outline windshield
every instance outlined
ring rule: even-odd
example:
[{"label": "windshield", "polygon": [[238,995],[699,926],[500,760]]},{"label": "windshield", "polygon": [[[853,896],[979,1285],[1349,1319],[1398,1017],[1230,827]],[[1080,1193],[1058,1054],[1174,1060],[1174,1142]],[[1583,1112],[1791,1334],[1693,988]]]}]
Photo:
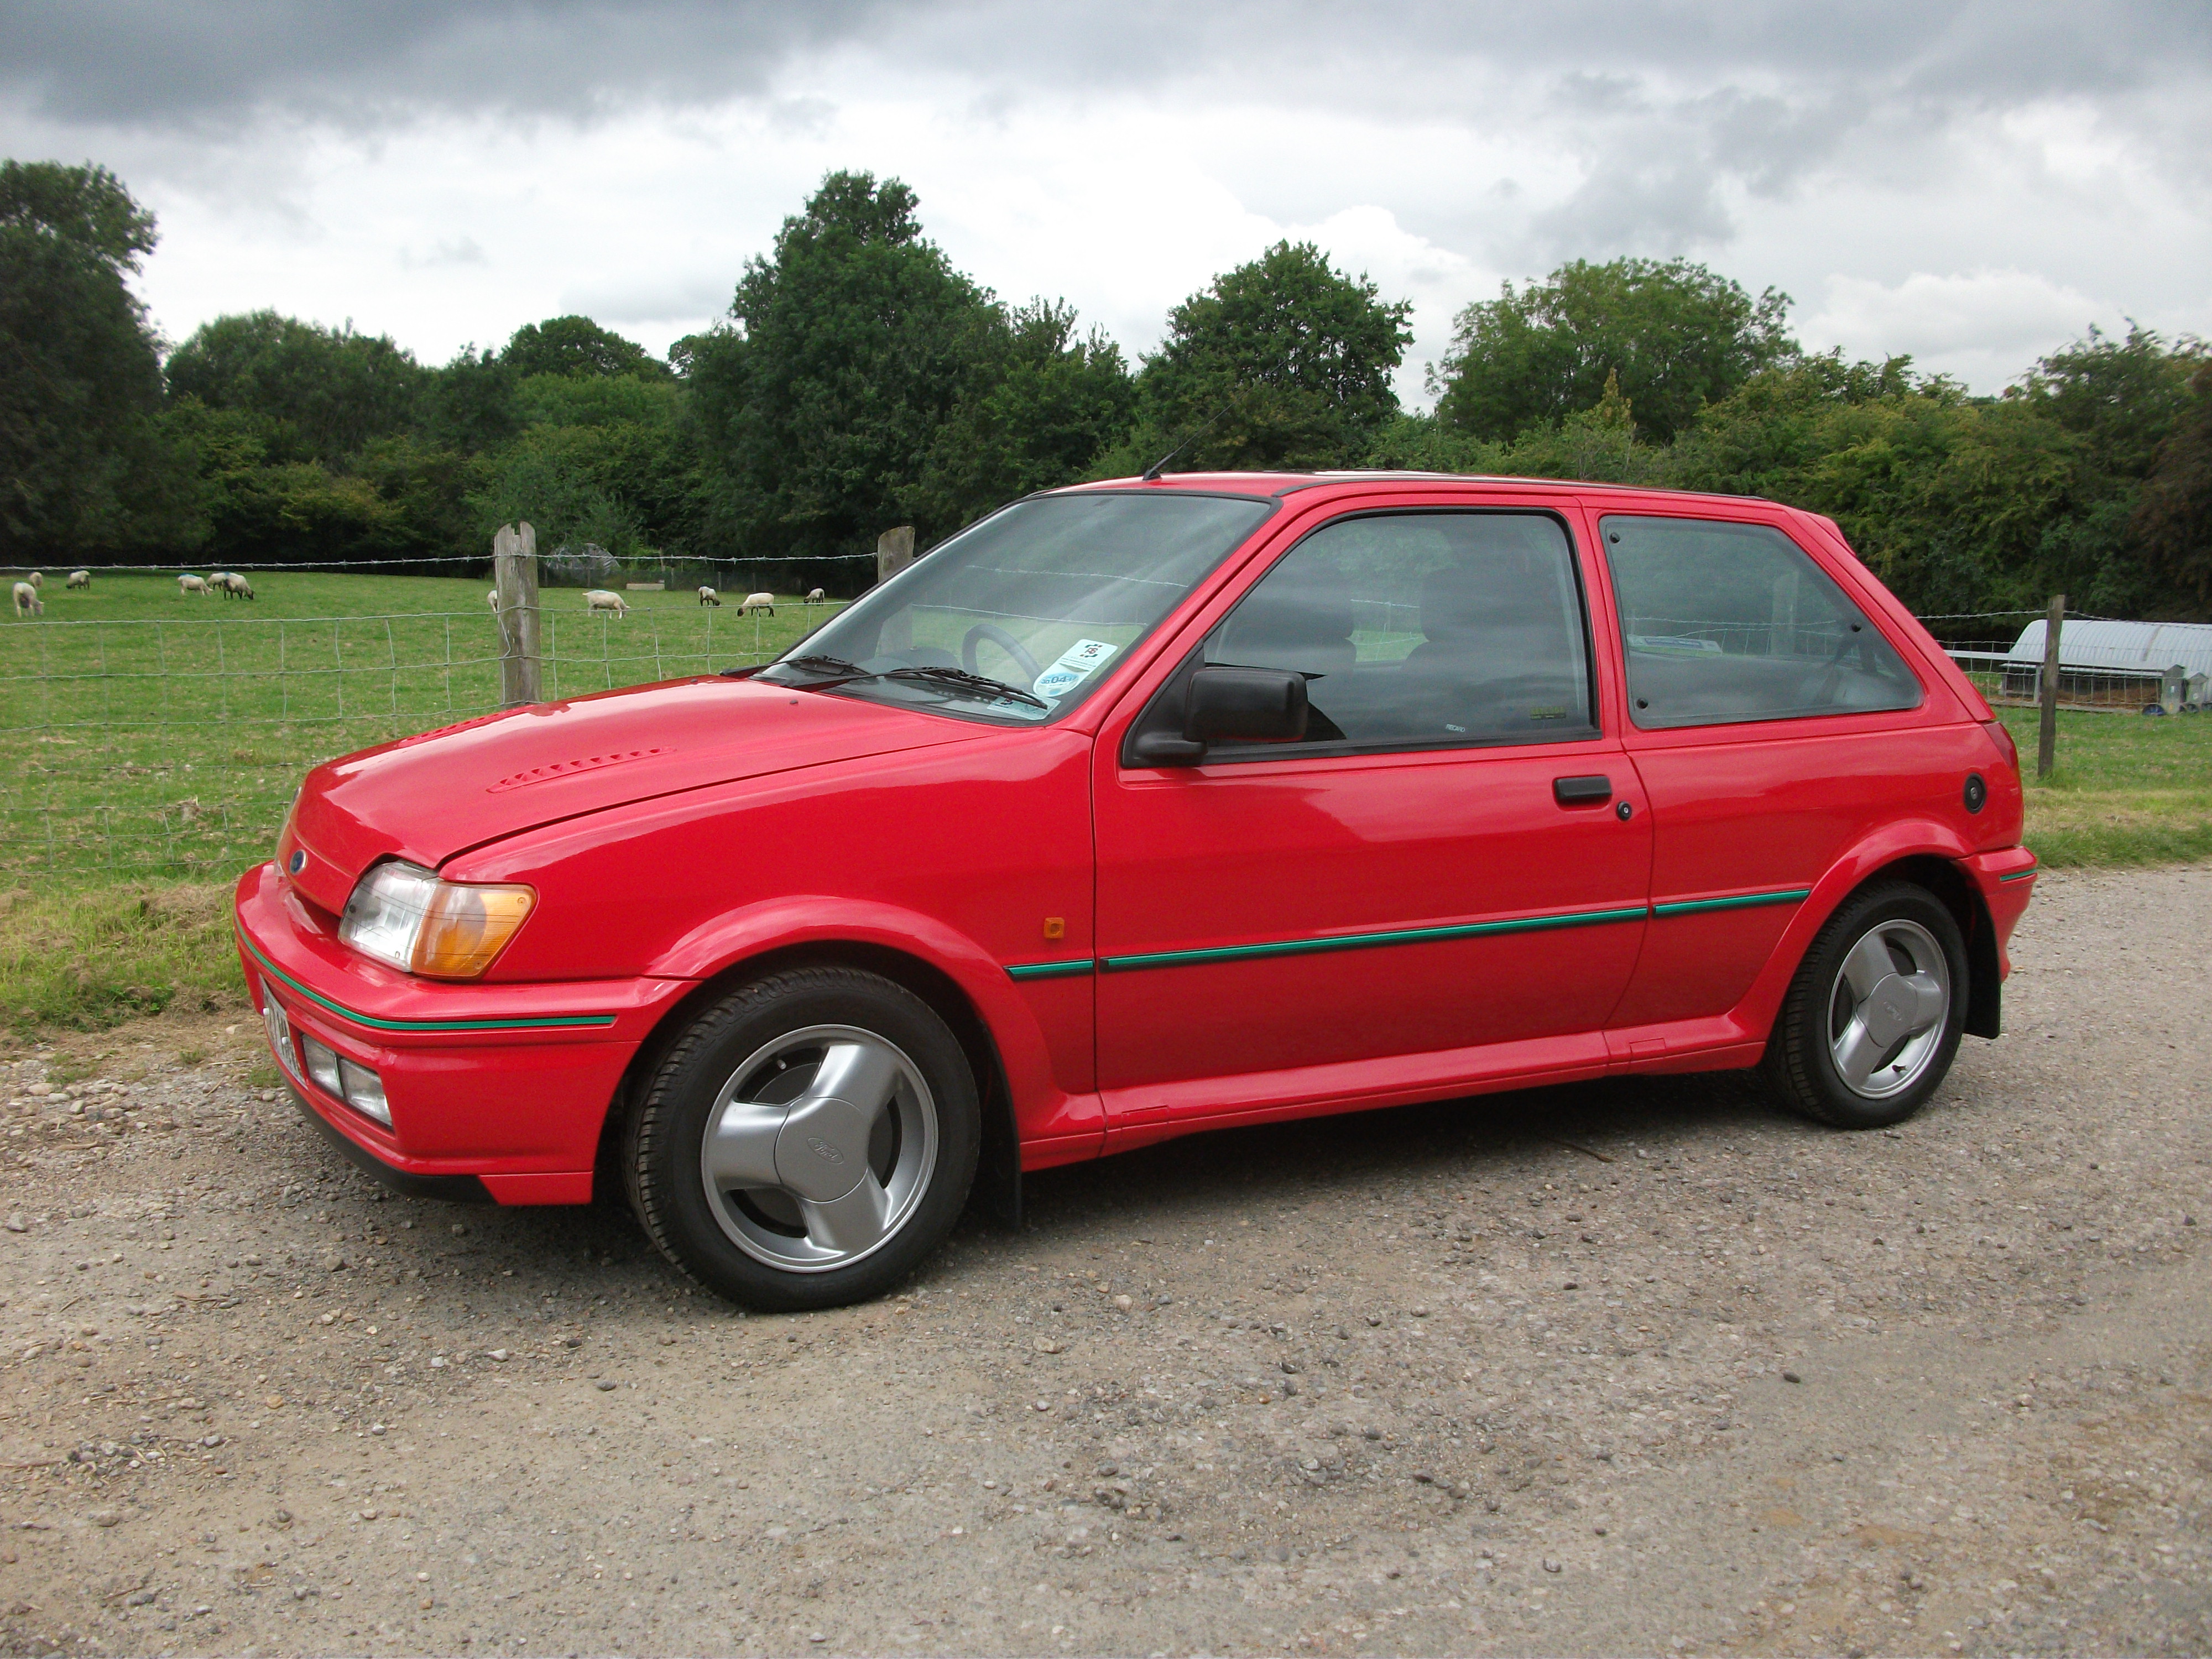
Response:
[{"label": "windshield", "polygon": [[1190,494],[1097,492],[1046,496],[1015,503],[945,542],[896,577],[867,594],[761,673],[773,682],[1009,723],[1040,723],[1074,706],[1273,509],[1272,501]]}]

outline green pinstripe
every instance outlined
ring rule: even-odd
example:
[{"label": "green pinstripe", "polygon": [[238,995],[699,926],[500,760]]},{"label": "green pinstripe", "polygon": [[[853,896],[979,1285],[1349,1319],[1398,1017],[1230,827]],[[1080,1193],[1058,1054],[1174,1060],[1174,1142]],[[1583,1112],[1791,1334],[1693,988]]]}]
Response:
[{"label": "green pinstripe", "polygon": [[1010,978],[1018,981],[1040,980],[1091,974],[1097,965],[1092,958],[1010,965],[1005,969]]},{"label": "green pinstripe", "polygon": [[281,981],[296,994],[351,1023],[370,1029],[402,1032],[434,1033],[520,1030],[605,1028],[617,1023],[612,1014],[582,1014],[498,1019],[389,1019],[364,1014],[316,993],[275,965],[240,929],[237,936],[266,975]]},{"label": "green pinstripe", "polygon": [[1084,975],[1097,971],[1115,972],[1404,945],[1609,924],[1713,911],[1800,902],[1809,896],[1810,890],[1793,890],[1717,898],[1497,921],[1243,945],[1140,953],[1098,958],[1009,965],[1006,970],[1011,979],[1024,981]]},{"label": "green pinstripe", "polygon": [[1392,946],[1606,924],[1644,918],[1643,906],[1605,910],[1347,935],[1336,935],[1286,941],[1146,953],[1103,958],[1099,965],[1104,971],[1122,971],[1172,966]]},{"label": "green pinstripe", "polygon": [[1651,913],[1656,919],[1684,915],[1800,902],[1809,896],[1810,890],[1790,890],[1708,899],[1671,902],[1652,905]]}]

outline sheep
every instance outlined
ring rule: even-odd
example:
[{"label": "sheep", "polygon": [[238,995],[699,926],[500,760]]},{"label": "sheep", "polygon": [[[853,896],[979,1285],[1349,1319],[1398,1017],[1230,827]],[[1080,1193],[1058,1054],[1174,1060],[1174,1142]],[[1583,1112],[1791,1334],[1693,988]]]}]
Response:
[{"label": "sheep", "polygon": [[626,617],[629,607],[621,594],[609,590],[600,589],[586,590],[584,596],[588,612],[611,611],[618,617]]},{"label": "sheep", "polygon": [[68,576],[66,585],[69,589],[89,589],[92,579],[89,570],[81,568],[71,572]]},{"label": "sheep", "polygon": [[211,590],[204,580],[196,574],[186,574],[179,575],[178,580],[181,595],[198,594],[205,597]]},{"label": "sheep", "polygon": [[15,612],[19,619],[27,615],[43,615],[44,610],[43,603],[40,597],[38,586],[29,580],[19,580],[13,583],[12,596]]},{"label": "sheep", "polygon": [[824,590],[821,587],[817,586],[807,592],[803,601],[803,605],[809,605],[827,603]]},{"label": "sheep", "polygon": [[719,608],[722,603],[716,590],[711,586],[702,585],[697,590],[698,604],[702,606],[714,606]]},{"label": "sheep", "polygon": [[32,570],[27,579],[29,584],[34,590],[42,589],[44,578],[41,571]]},{"label": "sheep", "polygon": [[236,598],[252,600],[257,597],[250,582],[246,577],[236,573],[222,573],[219,586],[225,598]]},{"label": "sheep", "polygon": [[496,615],[499,610],[499,600],[497,590],[495,588],[487,592],[486,601],[489,608]]},{"label": "sheep", "polygon": [[740,615],[751,614],[758,611],[764,611],[771,616],[775,614],[774,594],[764,592],[757,592],[747,595],[741,603]]}]

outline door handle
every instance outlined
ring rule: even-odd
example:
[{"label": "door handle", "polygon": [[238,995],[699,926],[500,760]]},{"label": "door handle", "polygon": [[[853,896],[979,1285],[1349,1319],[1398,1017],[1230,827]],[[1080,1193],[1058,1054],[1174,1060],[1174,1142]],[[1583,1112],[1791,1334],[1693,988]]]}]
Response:
[{"label": "door handle", "polygon": [[1601,775],[1557,777],[1552,781],[1555,801],[1562,806],[1601,803],[1612,798],[1613,790],[1609,777]]}]

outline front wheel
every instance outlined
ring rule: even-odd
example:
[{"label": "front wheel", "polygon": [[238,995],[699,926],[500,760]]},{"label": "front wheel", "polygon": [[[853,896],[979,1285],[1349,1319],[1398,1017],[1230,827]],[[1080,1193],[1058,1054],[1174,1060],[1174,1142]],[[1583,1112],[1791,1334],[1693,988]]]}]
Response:
[{"label": "front wheel", "polygon": [[980,1141],[980,1110],[975,1079],[957,1039],[934,1011],[908,990],[872,973],[826,966],[775,973],[730,993],[701,1015],[674,1044],[647,1082],[629,1121],[623,1167],[634,1209],[649,1237],[670,1261],[731,1300],[766,1312],[836,1306],[882,1293],[909,1273],[951,1231],[973,1181]]},{"label": "front wheel", "polygon": [[1762,1066],[1768,1081],[1786,1103],[1819,1121],[1842,1128],[1885,1127],[1912,1115],[1940,1086],[1956,1054],[1967,1002],[1969,969],[1960,928],[1948,909],[1925,888],[1896,882],[1872,888],[1849,900],[1817,935],[1786,995]]}]

